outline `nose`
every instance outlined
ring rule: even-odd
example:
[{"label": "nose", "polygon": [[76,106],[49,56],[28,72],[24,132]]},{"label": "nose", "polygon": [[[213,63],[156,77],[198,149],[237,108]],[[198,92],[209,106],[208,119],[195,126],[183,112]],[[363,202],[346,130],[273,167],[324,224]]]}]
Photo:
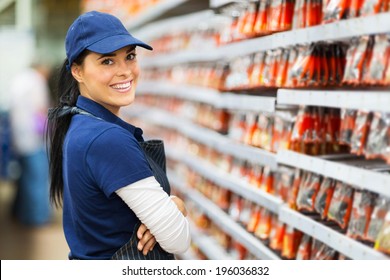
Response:
[{"label": "nose", "polygon": [[132,72],[131,70],[131,66],[127,63],[124,61],[122,61],[117,64],[118,65],[117,70],[117,74],[115,75],[122,77],[128,77],[130,76]]}]

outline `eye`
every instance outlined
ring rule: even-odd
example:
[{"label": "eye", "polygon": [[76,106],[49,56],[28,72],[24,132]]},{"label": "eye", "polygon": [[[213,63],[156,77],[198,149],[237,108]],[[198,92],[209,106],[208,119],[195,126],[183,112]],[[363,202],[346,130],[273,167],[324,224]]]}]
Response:
[{"label": "eye", "polygon": [[102,63],[104,65],[109,65],[113,64],[113,61],[111,59],[107,58],[103,60]]},{"label": "eye", "polygon": [[129,60],[135,60],[137,55],[135,54],[137,53],[130,53],[128,54],[126,59]]}]

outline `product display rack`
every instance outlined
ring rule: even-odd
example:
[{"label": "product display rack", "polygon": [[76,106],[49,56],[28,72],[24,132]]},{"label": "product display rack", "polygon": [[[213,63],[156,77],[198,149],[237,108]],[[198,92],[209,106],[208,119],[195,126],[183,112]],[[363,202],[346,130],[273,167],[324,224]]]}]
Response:
[{"label": "product display rack", "polygon": [[127,22],[125,20],[124,24],[126,28],[130,30],[135,28],[147,22],[156,18],[165,12],[170,10],[179,5],[184,3],[188,1],[189,0],[164,0],[162,1],[151,8],[146,10],[142,12],[134,18],[130,18]]},{"label": "product display rack", "polygon": [[153,67],[165,67],[188,62],[213,61],[232,58],[252,54],[257,52],[270,50],[302,44],[307,44],[322,41],[337,41],[349,39],[353,37],[358,36],[390,32],[390,12],[365,17],[348,19],[337,22],[315,26],[312,27],[281,32],[258,38],[250,39],[225,45],[220,47],[201,52],[193,50],[187,50],[170,54],[166,54],[161,57],[155,57],[145,58],[141,65],[146,68]]},{"label": "product display rack", "polygon": [[[389,197],[390,175],[337,162],[328,159],[300,154],[292,151],[280,150],[276,154],[235,142],[227,137],[183,119],[176,115],[151,107],[149,113],[143,115],[143,119],[155,124],[173,129],[189,138],[208,146],[220,152],[253,162],[263,166],[271,166],[273,170],[284,165],[312,172],[350,184],[355,188],[360,188]],[[274,97],[270,97],[268,105],[264,105],[267,97],[252,96],[241,94],[228,93],[196,86],[166,82],[144,81],[139,88],[141,94],[175,97],[181,99],[209,104],[217,108],[225,108],[229,110],[275,112],[275,106],[286,105],[302,105],[354,109],[361,109],[386,112],[390,111],[390,99],[388,90],[369,89],[365,90],[343,89],[310,90],[306,89],[278,89]],[[227,61],[257,52],[323,41],[342,41],[358,36],[390,32],[390,12],[370,16],[350,19],[327,24],[277,33],[258,38],[245,40],[206,50],[186,50],[145,58],[142,63],[142,68],[169,67],[185,63],[223,60]],[[303,214],[291,209],[285,204],[269,194],[252,189],[241,180],[222,171],[202,159],[183,153],[174,153],[168,147],[167,156],[187,166],[205,178],[225,188],[278,214],[280,221],[301,231],[326,244],[350,259],[370,259],[389,260],[389,256],[349,237],[344,233],[313,216]],[[234,221],[213,203],[195,190],[186,188],[180,180],[170,175],[170,179],[175,187],[180,186],[187,199],[192,201],[226,232],[238,240],[257,257],[268,259],[279,259],[273,252]],[[238,1],[211,1],[210,5],[214,8]],[[261,252],[254,253],[252,246],[259,246]],[[148,26],[148,31],[157,27]],[[196,23],[195,14],[191,19]],[[194,240],[194,244],[202,242]]]},{"label": "product display rack", "polygon": [[146,81],[142,81],[137,88],[137,93],[142,94],[152,94],[162,96],[176,97],[181,99],[198,102],[209,104],[216,108],[221,108],[240,111],[273,112],[275,111],[275,97],[254,96],[246,95],[239,95],[232,93],[224,92],[222,93],[217,90],[198,86],[188,85],[174,84],[166,82],[156,81],[158,82]]},{"label": "product display rack", "polygon": [[230,218],[230,217],[217,206],[212,202],[206,198],[201,194],[195,190],[189,189],[185,184],[181,182],[173,176],[170,175],[169,178],[173,185],[177,187],[184,193],[186,197],[193,202],[217,225],[223,230],[227,233],[231,235],[234,239],[238,240],[255,256],[261,259],[268,259],[275,260],[280,259],[276,254],[255,237]]}]

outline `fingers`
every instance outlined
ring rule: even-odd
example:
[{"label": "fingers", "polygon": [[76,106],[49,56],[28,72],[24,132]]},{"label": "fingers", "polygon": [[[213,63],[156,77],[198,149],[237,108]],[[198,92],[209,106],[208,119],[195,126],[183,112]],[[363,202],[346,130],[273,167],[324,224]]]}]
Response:
[{"label": "fingers", "polygon": [[145,255],[154,248],[155,244],[156,244],[156,240],[144,224],[143,225],[142,223],[137,232],[137,237],[140,239],[137,245],[137,249],[140,251],[142,251],[144,255]]}]

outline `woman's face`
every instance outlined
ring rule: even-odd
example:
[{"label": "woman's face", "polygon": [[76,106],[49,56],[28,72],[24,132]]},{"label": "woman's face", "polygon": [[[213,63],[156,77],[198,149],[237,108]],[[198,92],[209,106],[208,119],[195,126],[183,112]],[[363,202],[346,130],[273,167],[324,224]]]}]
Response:
[{"label": "woman's face", "polygon": [[121,107],[131,104],[134,100],[136,87],[139,74],[139,69],[134,46],[127,46],[112,53],[106,54],[100,54],[92,52],[86,56],[82,65],[72,64],[72,74],[78,82],[81,95],[95,101],[103,106],[117,116]]}]

